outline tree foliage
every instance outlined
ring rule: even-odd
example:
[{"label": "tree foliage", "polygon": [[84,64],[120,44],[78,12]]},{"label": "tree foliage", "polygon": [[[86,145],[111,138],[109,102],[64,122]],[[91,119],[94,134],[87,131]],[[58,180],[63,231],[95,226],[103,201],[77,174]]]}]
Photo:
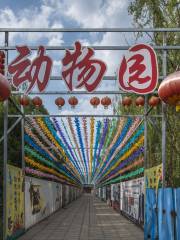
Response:
[{"label": "tree foliage", "polygon": [[[133,17],[135,27],[146,28],[180,28],[180,4],[179,0],[135,0],[130,3],[128,10]],[[179,186],[180,180],[180,149],[179,145],[180,139],[180,122],[179,113],[175,112],[175,107],[169,106],[167,104],[166,115],[167,120],[166,143],[166,186]],[[148,124],[148,167],[153,166],[162,161],[161,152],[161,142],[162,138],[161,125],[161,120],[157,120]],[[149,41],[154,45],[162,46],[164,44],[172,46],[180,45],[180,31],[176,32],[170,32],[164,33],[158,32],[152,33],[144,33],[149,36]],[[167,50],[167,74],[174,72],[180,67],[180,54],[179,50]],[[161,76],[163,72],[162,58],[163,60],[163,51],[156,52],[158,56],[159,70]],[[156,109],[156,113],[161,113],[161,108]]]}]

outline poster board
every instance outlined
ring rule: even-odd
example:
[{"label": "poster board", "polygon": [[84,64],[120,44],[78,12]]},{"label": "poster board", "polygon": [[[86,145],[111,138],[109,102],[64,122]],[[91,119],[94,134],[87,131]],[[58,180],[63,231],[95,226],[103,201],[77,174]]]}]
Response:
[{"label": "poster board", "polygon": [[139,178],[123,182],[121,182],[120,201],[120,210],[122,211],[134,219],[140,222],[144,219],[144,212],[143,208],[144,204],[144,177],[140,178]]},{"label": "poster board", "polygon": [[145,187],[148,188],[155,188],[156,190],[160,187],[162,186],[162,177],[163,165],[161,164],[156,166],[145,170]]},{"label": "poster board", "polygon": [[16,167],[11,165],[7,165],[6,184],[6,199],[7,197],[6,204],[6,240],[11,240],[15,239],[19,236],[24,232],[24,178],[23,174],[22,169]]},{"label": "poster board", "polygon": [[44,180],[26,176],[25,181],[25,228],[27,229],[38,222],[45,218],[57,210],[62,206],[62,185],[59,183]]}]

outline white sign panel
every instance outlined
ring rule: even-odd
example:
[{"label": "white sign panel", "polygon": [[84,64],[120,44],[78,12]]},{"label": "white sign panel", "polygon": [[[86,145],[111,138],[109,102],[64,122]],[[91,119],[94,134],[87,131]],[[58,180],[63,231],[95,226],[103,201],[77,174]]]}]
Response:
[{"label": "white sign panel", "polygon": [[142,210],[141,208],[142,204],[142,200],[144,197],[144,178],[140,178],[136,179],[124,182],[121,182],[120,202],[120,210],[121,210],[126,213],[133,218],[139,221],[140,220],[143,218]]}]

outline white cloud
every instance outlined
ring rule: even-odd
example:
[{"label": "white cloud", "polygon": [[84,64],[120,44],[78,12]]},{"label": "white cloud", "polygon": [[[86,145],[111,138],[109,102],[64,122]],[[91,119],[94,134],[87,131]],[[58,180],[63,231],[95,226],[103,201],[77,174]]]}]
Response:
[{"label": "white cloud", "polygon": [[[56,10],[54,9],[50,6],[42,4],[39,8],[36,7],[28,9],[24,9],[23,11],[15,12],[14,13],[13,9],[8,8],[2,9],[0,11],[0,18],[1,26],[5,28],[31,28],[29,27],[36,28],[58,27],[63,27],[62,23],[60,22],[55,21],[51,21],[51,18]],[[63,42],[62,38],[64,34],[58,33],[46,33],[40,32],[36,33],[30,32],[32,33],[10,33],[10,42],[11,44],[28,43],[35,44],[39,41],[43,39],[47,39],[47,44],[51,45],[54,44],[61,45]]]}]

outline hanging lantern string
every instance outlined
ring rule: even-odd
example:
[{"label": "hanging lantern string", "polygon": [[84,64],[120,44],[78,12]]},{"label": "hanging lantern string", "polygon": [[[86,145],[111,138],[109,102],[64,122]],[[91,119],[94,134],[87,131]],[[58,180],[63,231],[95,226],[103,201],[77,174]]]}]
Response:
[{"label": "hanging lantern string", "polygon": [[78,153],[79,154],[79,158],[81,162],[82,172],[85,172],[85,167],[82,157],[79,147],[76,137],[73,126],[72,121],[72,120],[69,116],[68,119],[67,117],[69,126],[72,136],[74,142]]}]

